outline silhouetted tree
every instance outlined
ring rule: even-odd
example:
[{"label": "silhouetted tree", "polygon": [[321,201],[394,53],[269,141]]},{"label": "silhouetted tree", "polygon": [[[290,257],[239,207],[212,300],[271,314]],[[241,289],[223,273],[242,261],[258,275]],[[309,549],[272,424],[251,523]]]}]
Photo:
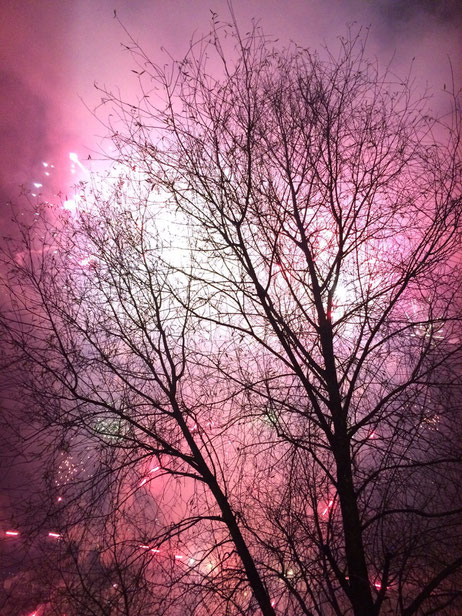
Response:
[{"label": "silhouetted tree", "polygon": [[[426,98],[415,97],[409,81],[400,79],[367,60],[360,36],[340,39],[339,51],[320,54],[295,46],[280,50],[256,28],[246,35],[215,20],[212,33],[192,46],[184,61],[166,67],[155,66],[135,43],[130,48],[138,60],[141,96],[134,104],[106,91],[103,98],[111,107],[111,135],[117,151],[108,177],[82,183],[76,213],[52,217],[43,205],[31,226],[21,225],[22,244],[10,243],[6,301],[2,319],[3,334],[22,369],[22,390],[32,425],[50,458],[50,489],[58,499],[56,525],[84,554],[92,543],[109,556],[104,567],[139,580],[125,588],[145,588],[156,614],[355,614],[455,614],[460,607],[461,554],[460,493],[461,281],[459,271],[461,185],[459,108],[444,122],[428,115]],[[95,520],[111,520],[111,533],[90,537]],[[142,614],[126,603],[112,603],[110,614]],[[61,477],[58,456],[68,459]],[[88,591],[95,600],[104,592]]]}]

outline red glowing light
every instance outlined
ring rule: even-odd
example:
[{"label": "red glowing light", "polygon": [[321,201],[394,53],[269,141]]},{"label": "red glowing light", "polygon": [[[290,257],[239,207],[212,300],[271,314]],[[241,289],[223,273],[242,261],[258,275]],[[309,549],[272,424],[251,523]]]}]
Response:
[{"label": "red glowing light", "polygon": [[[380,581],[375,581],[373,585],[379,592],[382,588],[382,586]],[[387,586],[386,589],[388,590],[390,587],[391,586]]]}]

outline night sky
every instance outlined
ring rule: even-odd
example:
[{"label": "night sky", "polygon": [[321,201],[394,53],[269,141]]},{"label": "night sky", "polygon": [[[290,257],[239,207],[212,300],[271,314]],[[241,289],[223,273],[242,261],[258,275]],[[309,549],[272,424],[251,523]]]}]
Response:
[{"label": "night sky", "polygon": [[[123,98],[136,97],[137,80],[131,69],[136,68],[133,60],[121,44],[128,41],[128,35],[114,16],[114,9],[124,27],[142,46],[154,62],[163,63],[169,59],[160,49],[165,48],[178,59],[186,52],[192,35],[207,31],[212,10],[224,21],[230,18],[226,0],[0,0],[0,236],[9,231],[10,212],[8,202],[21,202],[21,186],[59,201],[58,193],[65,196],[79,176],[79,170],[72,176],[68,152],[76,152],[82,161],[98,158],[107,129],[90,111],[98,106],[101,94],[95,89],[94,84],[111,89],[120,88]],[[449,101],[443,90],[451,90],[451,62],[456,91],[462,83],[462,3],[458,0],[233,0],[234,10],[240,27],[246,31],[252,18],[259,20],[264,31],[279,38],[283,44],[292,40],[301,45],[317,49],[324,43],[334,46],[337,35],[345,34],[347,24],[369,27],[368,55],[377,57],[383,67],[392,58],[396,74],[407,74],[412,61],[416,85],[423,91],[426,85],[434,95],[433,110],[443,115]],[[0,496],[1,522],[4,526],[9,494],[15,498],[21,493],[23,475],[14,471],[3,473],[0,485],[8,488],[8,495]],[[36,190],[34,182],[44,185]]]},{"label": "night sky", "polygon": [[[0,190],[1,218],[5,227],[6,202],[17,198],[21,184],[34,191],[33,182],[44,183],[42,190],[50,192],[67,191],[76,177],[70,174],[69,151],[77,151],[82,160],[97,151],[106,130],[89,112],[98,105],[100,96],[94,87],[95,83],[112,88],[117,87],[128,97],[136,93],[136,77],[131,71],[134,62],[120,44],[129,39],[114,16],[114,10],[129,33],[142,44],[154,61],[167,61],[161,50],[162,45],[176,58],[186,51],[192,34],[207,31],[211,9],[223,19],[230,17],[226,0],[68,0],[2,0],[0,11],[0,86],[1,90],[0,139]],[[234,0],[234,10],[242,29],[246,29],[252,17],[260,21],[266,33],[279,37],[282,43],[291,40],[316,49],[324,42],[332,45],[338,35],[345,33],[345,24],[371,25],[368,51],[385,64],[394,54],[394,66],[398,72],[406,73],[414,56],[414,75],[422,89],[427,83],[436,97],[434,105],[444,111],[445,100],[441,93],[450,83],[450,57],[457,83],[461,83],[462,36],[462,5],[456,0],[376,0],[303,0],[284,2],[280,0]],[[50,176],[45,177],[42,162],[56,164]]]}]

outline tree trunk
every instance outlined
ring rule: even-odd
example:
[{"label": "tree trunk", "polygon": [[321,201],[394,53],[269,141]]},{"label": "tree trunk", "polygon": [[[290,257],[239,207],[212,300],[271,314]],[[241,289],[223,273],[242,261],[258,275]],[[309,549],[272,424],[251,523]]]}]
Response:
[{"label": "tree trunk", "polygon": [[338,493],[342,515],[345,544],[345,551],[349,576],[350,598],[355,616],[374,616],[376,612],[372,596],[365,556],[360,519],[353,482],[349,444],[346,434],[338,441],[338,445],[334,452],[337,470]]},{"label": "tree trunk", "polygon": [[347,432],[347,424],[344,416],[336,370],[332,328],[330,320],[320,310],[320,335],[326,370],[326,379],[335,431],[332,447],[337,469],[337,487],[342,515],[346,559],[348,568],[350,593],[349,597],[353,607],[354,616],[375,616],[376,612],[370,586],[363,542],[361,525],[353,479],[350,451],[350,442]]}]

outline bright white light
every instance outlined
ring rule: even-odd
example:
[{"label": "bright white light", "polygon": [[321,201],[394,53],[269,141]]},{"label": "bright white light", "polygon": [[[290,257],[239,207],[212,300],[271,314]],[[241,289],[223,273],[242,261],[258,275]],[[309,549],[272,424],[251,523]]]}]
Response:
[{"label": "bright white light", "polygon": [[71,212],[75,212],[77,207],[76,201],[73,199],[69,199],[65,201],[64,200],[63,209],[64,209]]},{"label": "bright white light", "polygon": [[54,538],[59,538],[62,536],[58,533],[54,532],[49,532],[48,535],[49,537]]},{"label": "bright white light", "polygon": [[42,162],[42,164],[44,167],[48,167],[48,163],[46,162]]},{"label": "bright white light", "polygon": [[141,487],[146,484],[148,480],[147,478],[143,478],[139,484],[138,483],[138,487]]},{"label": "bright white light", "polygon": [[196,560],[194,558],[190,558],[188,562],[189,565],[192,566],[196,563]]},{"label": "bright white light", "polygon": [[33,183],[34,187],[39,188],[43,186],[42,184],[38,182],[35,182]]},{"label": "bright white light", "polygon": [[18,536],[20,535],[19,531],[15,531],[9,530],[4,533],[8,536]]},{"label": "bright white light", "polygon": [[328,504],[322,513],[323,516],[325,516],[329,510],[333,505],[333,500],[330,500]]},{"label": "bright white light", "polygon": [[[73,152],[71,152],[70,154],[69,152],[69,157],[72,162],[78,165],[81,169],[83,171],[88,174],[88,171],[82,164],[79,159],[77,154]],[[75,174],[75,170],[73,165],[71,170],[73,174],[74,172]]]}]

